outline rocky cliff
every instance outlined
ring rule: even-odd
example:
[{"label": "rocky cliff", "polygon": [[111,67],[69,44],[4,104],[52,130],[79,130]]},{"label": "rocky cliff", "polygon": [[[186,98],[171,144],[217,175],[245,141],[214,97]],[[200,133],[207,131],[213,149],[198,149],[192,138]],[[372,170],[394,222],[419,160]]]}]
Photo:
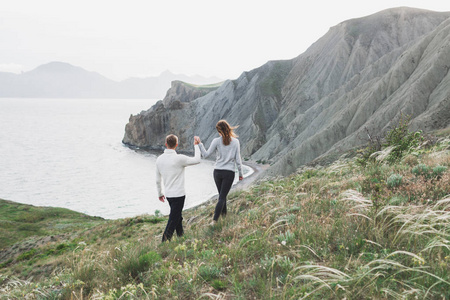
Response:
[{"label": "rocky cliff", "polygon": [[401,113],[412,115],[411,128],[425,131],[448,126],[450,119],[450,12],[435,12],[403,7],[383,11],[366,17],[345,21],[333,27],[304,53],[291,60],[269,62],[259,68],[243,73],[238,79],[226,81],[217,89],[199,97],[194,96],[185,101],[170,89],[165,99],[147,111],[132,117],[126,127],[124,142],[131,145],[158,148],[163,146],[164,136],[170,132],[181,137],[180,149],[191,150],[191,140],[194,135],[199,135],[207,146],[216,135],[215,124],[219,119],[227,119],[232,125],[241,125],[237,131],[240,137],[242,155],[251,159],[269,161],[273,163],[267,173],[285,175],[293,172],[300,166],[320,156],[349,149],[363,143],[364,129],[380,134],[398,121]]},{"label": "rocky cliff", "polygon": [[[150,109],[135,116],[131,115],[128,123],[125,128],[125,135],[122,142],[128,145],[151,149],[160,149],[164,147],[165,136],[170,133],[176,133],[179,137],[180,149],[189,151],[187,140],[188,136],[185,134],[186,126],[189,127],[191,121],[188,116],[190,112],[189,106],[192,101],[205,95],[217,89],[220,85],[212,85],[198,86],[179,81],[173,81],[164,99],[159,101]],[[192,133],[189,137],[193,140]]]}]

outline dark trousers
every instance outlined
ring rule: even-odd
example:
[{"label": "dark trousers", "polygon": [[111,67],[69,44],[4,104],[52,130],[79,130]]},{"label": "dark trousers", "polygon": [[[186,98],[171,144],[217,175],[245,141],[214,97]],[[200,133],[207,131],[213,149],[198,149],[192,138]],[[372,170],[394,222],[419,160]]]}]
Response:
[{"label": "dark trousers", "polygon": [[180,197],[170,198],[168,197],[166,198],[169,203],[170,207],[170,212],[168,222],[163,235],[162,240],[163,242],[172,238],[174,232],[176,232],[178,236],[183,236],[184,232],[182,224],[182,212],[184,205],[185,200],[185,196]]},{"label": "dark trousers", "polygon": [[215,169],[213,174],[215,183],[219,194],[218,202],[215,209],[214,218],[212,218],[216,221],[218,220],[220,215],[226,215],[227,211],[226,202],[227,196],[232,186],[235,176],[235,172],[227,170],[217,170]]}]

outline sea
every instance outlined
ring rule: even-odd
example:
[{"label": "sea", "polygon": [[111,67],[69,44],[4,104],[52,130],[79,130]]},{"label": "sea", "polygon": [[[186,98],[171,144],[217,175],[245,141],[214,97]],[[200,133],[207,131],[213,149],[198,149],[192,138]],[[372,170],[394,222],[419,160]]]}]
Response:
[{"label": "sea", "polygon": [[[0,98],[0,199],[39,206],[63,207],[93,216],[98,216],[108,219],[116,219],[148,214],[158,214],[167,215],[170,210],[167,202],[163,203],[158,200],[155,181],[155,161],[160,152],[151,152],[128,147],[122,143],[125,127],[131,114],[136,114],[151,107],[158,100],[138,99],[52,99],[30,98]],[[186,196],[185,209],[199,205],[210,199],[217,193],[213,178],[213,161],[203,159],[200,164],[186,168]],[[247,168],[244,173],[252,172]]]}]

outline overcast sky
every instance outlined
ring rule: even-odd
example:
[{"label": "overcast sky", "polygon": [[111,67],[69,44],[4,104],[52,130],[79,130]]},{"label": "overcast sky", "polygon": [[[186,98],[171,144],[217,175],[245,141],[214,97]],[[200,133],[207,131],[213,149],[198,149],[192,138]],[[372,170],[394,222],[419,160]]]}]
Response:
[{"label": "overcast sky", "polygon": [[0,6],[0,71],[17,72],[28,71],[40,65],[53,61],[63,61],[103,75],[114,80],[122,80],[129,77],[156,76],[167,69],[174,73],[190,75],[216,76],[222,79],[235,79],[243,72],[260,66],[269,60],[290,59],[302,53],[313,43],[327,32],[329,28],[345,20],[366,16],[388,8],[406,6],[438,11],[450,11],[450,0],[385,0],[365,1],[335,0],[323,1],[317,0],[303,1],[277,0],[273,1],[233,0],[220,1],[208,0],[203,1],[197,0],[131,0],[127,1],[105,0],[78,0],[74,1],[58,0],[5,0]]}]

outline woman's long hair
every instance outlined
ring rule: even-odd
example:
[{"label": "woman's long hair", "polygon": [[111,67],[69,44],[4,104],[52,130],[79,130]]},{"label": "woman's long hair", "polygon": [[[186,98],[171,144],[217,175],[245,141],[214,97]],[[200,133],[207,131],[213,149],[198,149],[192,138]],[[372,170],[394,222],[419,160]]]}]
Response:
[{"label": "woman's long hair", "polygon": [[223,144],[225,145],[229,145],[232,137],[237,137],[239,136],[234,133],[234,129],[238,128],[240,126],[233,126],[235,127],[230,126],[228,122],[225,120],[221,120],[216,124],[216,128],[219,133],[222,137]]}]

